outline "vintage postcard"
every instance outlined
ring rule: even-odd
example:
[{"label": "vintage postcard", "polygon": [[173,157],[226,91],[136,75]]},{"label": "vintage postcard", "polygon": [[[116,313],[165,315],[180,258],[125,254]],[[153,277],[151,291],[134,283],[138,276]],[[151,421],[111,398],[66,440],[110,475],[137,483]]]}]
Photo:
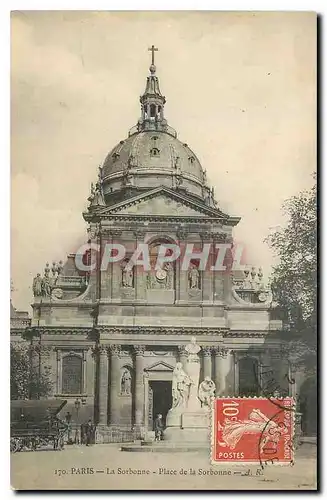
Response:
[{"label": "vintage postcard", "polygon": [[317,490],[317,472],[316,189],[316,157],[317,15],[311,12],[199,12],[14,11],[11,15],[11,99],[12,257],[10,317],[11,391],[11,485],[14,490]]}]

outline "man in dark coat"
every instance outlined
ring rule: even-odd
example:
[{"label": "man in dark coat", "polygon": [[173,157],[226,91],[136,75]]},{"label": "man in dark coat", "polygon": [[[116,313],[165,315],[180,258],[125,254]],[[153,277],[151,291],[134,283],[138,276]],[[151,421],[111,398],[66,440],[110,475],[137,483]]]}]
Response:
[{"label": "man in dark coat", "polygon": [[155,435],[155,441],[158,441],[163,440],[163,435],[164,425],[161,414],[158,414],[156,418],[155,419],[154,425]]},{"label": "man in dark coat", "polygon": [[84,428],[85,442],[86,446],[89,446],[93,440],[94,429],[91,418],[89,419]]}]

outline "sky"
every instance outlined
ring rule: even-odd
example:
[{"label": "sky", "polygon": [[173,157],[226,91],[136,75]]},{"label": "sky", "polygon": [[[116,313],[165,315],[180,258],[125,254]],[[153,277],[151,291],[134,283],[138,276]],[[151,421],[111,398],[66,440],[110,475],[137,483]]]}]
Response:
[{"label": "sky", "polygon": [[220,208],[231,215],[243,218],[234,231],[235,240],[245,243],[250,265],[262,266],[266,275],[270,272],[274,257],[264,240],[273,229],[286,223],[280,207],[285,200],[312,185],[312,174],[316,168],[316,15],[308,12],[164,12],[16,11],[11,17],[11,275],[14,287],[12,297],[15,308],[28,310],[32,300],[32,281],[37,272],[42,272],[46,262],[63,259],[86,239],[86,224],[82,217],[90,191],[90,183],[96,181],[98,169],[107,154],[128,132],[140,115],[139,96],[143,93],[151,57],[147,49],[153,44],[157,47],[156,62],[161,91],[166,97],[165,115],[170,125],[177,130],[179,139],[189,144],[206,170]]}]

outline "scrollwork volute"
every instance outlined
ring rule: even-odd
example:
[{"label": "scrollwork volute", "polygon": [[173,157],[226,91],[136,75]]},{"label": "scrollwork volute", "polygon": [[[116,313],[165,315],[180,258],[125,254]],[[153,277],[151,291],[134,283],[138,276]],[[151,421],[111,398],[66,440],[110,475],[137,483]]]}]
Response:
[{"label": "scrollwork volute", "polygon": [[230,349],[223,347],[215,347],[213,350],[216,356],[218,356],[222,358],[227,358],[228,354],[231,352]]},{"label": "scrollwork volute", "polygon": [[133,234],[135,238],[139,240],[139,239],[143,239],[145,235],[146,234],[144,230],[140,229],[137,229],[133,231]]},{"label": "scrollwork volute", "polygon": [[109,346],[109,350],[111,354],[111,356],[120,357],[121,353],[121,345],[116,344],[112,344]]},{"label": "scrollwork volute", "polygon": [[202,352],[204,357],[210,357],[212,352],[212,347],[208,346],[204,346],[203,348],[202,346]]},{"label": "scrollwork volute", "polygon": [[179,356],[187,356],[188,354],[185,348],[185,345],[179,345],[178,348],[178,352]]},{"label": "scrollwork volute", "polygon": [[143,356],[145,352],[145,346],[141,345],[135,345],[134,347],[134,351],[136,356]]},{"label": "scrollwork volute", "polygon": [[98,350],[98,352],[101,357],[105,357],[108,356],[108,346],[102,345],[101,345],[97,348]]},{"label": "scrollwork volute", "polygon": [[185,229],[181,228],[176,231],[176,235],[179,240],[183,240],[187,239],[188,233],[189,232]]}]

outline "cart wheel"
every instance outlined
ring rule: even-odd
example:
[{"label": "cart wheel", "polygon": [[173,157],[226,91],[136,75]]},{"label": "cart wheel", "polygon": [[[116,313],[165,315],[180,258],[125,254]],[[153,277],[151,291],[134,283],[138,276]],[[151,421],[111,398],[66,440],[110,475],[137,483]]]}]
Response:
[{"label": "cart wheel", "polygon": [[20,448],[19,440],[14,438],[10,440],[10,452],[15,453],[19,451],[20,451],[21,447]]}]

